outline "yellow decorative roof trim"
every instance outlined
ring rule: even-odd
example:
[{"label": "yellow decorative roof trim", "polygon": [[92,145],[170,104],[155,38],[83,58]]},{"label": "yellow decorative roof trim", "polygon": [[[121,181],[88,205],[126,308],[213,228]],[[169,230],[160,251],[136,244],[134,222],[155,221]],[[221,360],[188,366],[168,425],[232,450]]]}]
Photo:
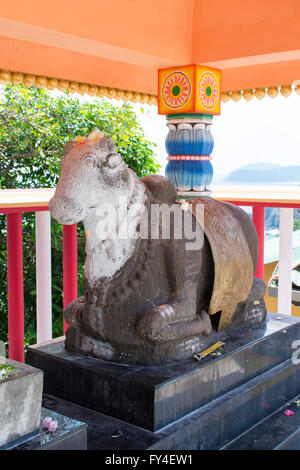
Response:
[{"label": "yellow decorative roof trim", "polygon": [[60,91],[68,91],[71,93],[77,92],[82,95],[87,94],[93,97],[95,96],[102,97],[113,98],[119,100],[144,103],[151,105],[157,105],[157,96],[133,91],[107,87],[90,84],[64,80],[50,77],[38,76],[31,74],[25,74],[21,72],[14,72],[6,70],[0,70],[0,83],[6,83],[10,82],[14,85],[18,85],[22,82],[26,87],[30,87],[34,85],[41,89],[46,88],[50,90],[58,89]]},{"label": "yellow decorative roof trim", "polygon": [[[50,91],[56,89],[60,91],[69,91],[71,94],[77,92],[82,95],[87,94],[93,96],[112,98],[119,100],[144,103],[152,105],[157,105],[157,96],[139,92],[108,87],[91,84],[83,83],[50,77],[41,76],[6,70],[0,70],[0,83],[5,83],[10,82],[15,85],[22,83],[29,88],[34,85],[40,88],[46,88]],[[291,95],[293,91],[300,95],[300,84],[296,85],[282,85],[266,87],[261,87],[250,89],[226,91],[221,92],[221,100],[225,103],[232,99],[233,101],[238,102],[242,97],[249,102],[255,96],[259,101],[267,95],[272,99],[278,96],[280,91],[281,96],[287,97]]]},{"label": "yellow decorative roof trim", "polygon": [[295,85],[284,85],[265,87],[267,88],[261,87],[250,89],[239,90],[227,91],[221,92],[221,98],[222,102],[226,103],[231,99],[236,102],[240,100],[242,97],[248,101],[250,101],[254,96],[259,100],[263,99],[267,95],[273,99],[279,95],[279,91],[282,96],[287,97],[291,95],[293,91],[300,95],[300,84]]}]

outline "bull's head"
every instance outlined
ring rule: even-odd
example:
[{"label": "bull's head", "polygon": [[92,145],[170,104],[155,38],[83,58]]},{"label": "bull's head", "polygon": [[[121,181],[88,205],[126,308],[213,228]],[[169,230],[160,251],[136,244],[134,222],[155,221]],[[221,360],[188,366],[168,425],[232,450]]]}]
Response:
[{"label": "bull's head", "polygon": [[103,203],[111,203],[115,208],[118,204],[120,194],[124,196],[130,193],[132,183],[129,171],[121,156],[117,152],[115,146],[111,138],[104,137],[102,133],[98,131],[94,131],[88,138],[77,138],[66,144],[63,158],[61,164],[61,172],[55,193],[49,204],[51,214],[60,224],[72,224],[77,223],[85,219],[90,209],[97,207]]}]

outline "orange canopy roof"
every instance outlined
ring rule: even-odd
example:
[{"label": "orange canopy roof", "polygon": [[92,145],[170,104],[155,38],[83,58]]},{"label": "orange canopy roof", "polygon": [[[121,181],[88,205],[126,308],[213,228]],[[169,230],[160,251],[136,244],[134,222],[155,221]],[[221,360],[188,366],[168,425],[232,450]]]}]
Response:
[{"label": "orange canopy roof", "polygon": [[155,94],[157,90],[157,68],[195,63],[219,68],[223,70],[222,89],[227,90],[286,84],[290,84],[300,79],[300,0],[253,0],[246,2],[239,0],[90,0],[53,0],[46,2],[39,0],[12,0],[1,3],[0,18],[0,68],[106,86]]}]

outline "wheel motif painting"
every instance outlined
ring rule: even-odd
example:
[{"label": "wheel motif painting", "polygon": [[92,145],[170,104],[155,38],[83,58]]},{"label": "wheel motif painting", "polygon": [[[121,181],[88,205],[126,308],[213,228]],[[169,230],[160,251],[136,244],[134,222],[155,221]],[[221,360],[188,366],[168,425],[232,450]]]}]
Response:
[{"label": "wheel motif painting", "polygon": [[219,89],[218,82],[216,78],[212,72],[206,72],[201,75],[199,80],[199,84],[198,88],[199,96],[201,102],[204,107],[209,110],[214,108],[218,101],[219,93]]},{"label": "wheel motif painting", "polygon": [[162,86],[162,97],[164,102],[168,107],[173,108],[179,108],[183,106],[189,99],[191,94],[191,85],[190,80],[186,74],[182,72],[173,72],[167,76]]}]

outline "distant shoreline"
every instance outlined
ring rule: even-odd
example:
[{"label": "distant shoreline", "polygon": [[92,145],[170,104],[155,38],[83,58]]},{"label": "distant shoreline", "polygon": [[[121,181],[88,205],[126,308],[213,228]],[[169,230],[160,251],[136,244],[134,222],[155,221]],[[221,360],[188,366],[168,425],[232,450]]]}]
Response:
[{"label": "distant shoreline", "polygon": [[253,182],[239,181],[241,182],[234,181],[218,180],[217,178],[217,181],[212,180],[212,185],[233,186],[233,185],[242,186],[298,186],[300,185],[300,181],[296,182],[287,182],[289,181],[280,182],[276,181],[272,182],[265,182],[261,181],[257,182]]}]

